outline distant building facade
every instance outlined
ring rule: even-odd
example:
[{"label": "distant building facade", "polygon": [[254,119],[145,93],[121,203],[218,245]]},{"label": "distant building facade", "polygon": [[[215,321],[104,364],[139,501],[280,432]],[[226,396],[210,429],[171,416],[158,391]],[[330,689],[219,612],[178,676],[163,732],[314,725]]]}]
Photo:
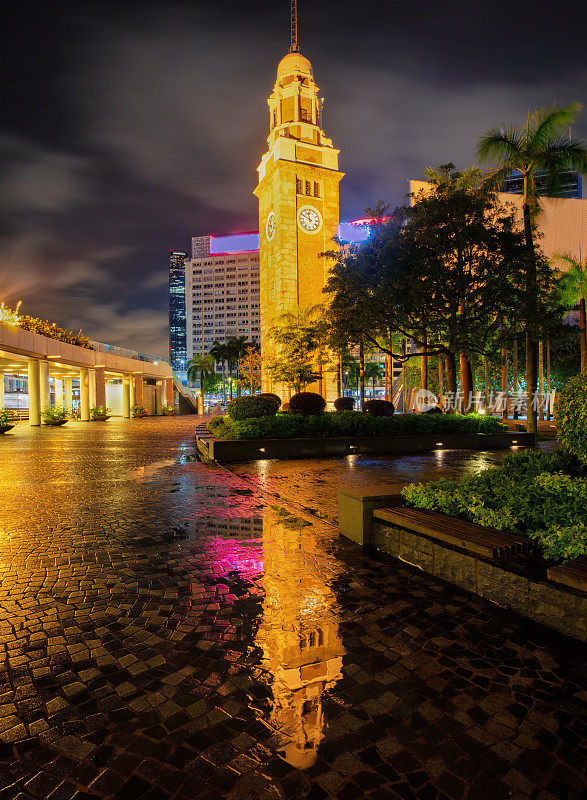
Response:
[{"label": "distant building facade", "polygon": [[169,351],[170,363],[173,369],[183,381],[186,377],[187,351],[186,346],[186,281],[185,266],[188,255],[186,251],[170,250],[169,257]]},{"label": "distant building facade", "polygon": [[[578,172],[569,169],[564,171],[559,174],[559,186],[556,196],[563,198],[571,198],[578,199],[582,198],[582,176]],[[518,172],[514,172],[509,177],[504,180],[500,191],[504,193],[523,194],[523,178],[522,174]],[[548,196],[547,181],[546,173],[538,170],[535,174],[535,181],[538,193],[542,196]]]},{"label": "distant building facade", "polygon": [[186,262],[186,340],[188,360],[195,355],[207,355],[215,341],[223,343],[234,337],[244,336],[250,341],[260,342],[260,319],[259,238],[256,232],[224,236],[201,236],[192,238],[192,258]]}]

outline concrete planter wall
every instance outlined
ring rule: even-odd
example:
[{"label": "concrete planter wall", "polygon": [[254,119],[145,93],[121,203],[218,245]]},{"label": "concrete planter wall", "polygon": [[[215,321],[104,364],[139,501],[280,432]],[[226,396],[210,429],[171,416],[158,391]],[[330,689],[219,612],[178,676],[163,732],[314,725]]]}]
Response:
[{"label": "concrete planter wall", "polygon": [[232,440],[215,439],[210,435],[201,437],[198,432],[196,436],[198,450],[206,458],[222,463],[268,459],[293,459],[335,457],[364,454],[379,455],[447,449],[496,449],[514,446],[533,446],[535,442],[534,434],[509,432],[490,434],[432,434],[400,435],[376,437],[356,436],[329,438],[315,438]]}]

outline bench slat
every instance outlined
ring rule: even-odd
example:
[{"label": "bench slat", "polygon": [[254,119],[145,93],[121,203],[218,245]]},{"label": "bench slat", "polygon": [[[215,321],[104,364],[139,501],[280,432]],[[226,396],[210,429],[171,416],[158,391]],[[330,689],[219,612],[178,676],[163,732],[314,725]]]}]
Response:
[{"label": "bench slat", "polygon": [[400,526],[491,559],[504,559],[518,553],[529,552],[532,548],[532,542],[528,539],[497,530],[425,510],[402,507],[374,510],[374,515],[377,519]]},{"label": "bench slat", "polygon": [[569,562],[552,567],[547,570],[547,574],[549,579],[558,583],[563,584],[587,593],[587,557],[579,557]]}]

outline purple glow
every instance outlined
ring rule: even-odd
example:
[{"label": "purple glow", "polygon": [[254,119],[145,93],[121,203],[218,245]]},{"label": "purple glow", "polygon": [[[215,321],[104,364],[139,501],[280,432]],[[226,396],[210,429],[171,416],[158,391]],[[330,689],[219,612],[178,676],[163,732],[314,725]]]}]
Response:
[{"label": "purple glow", "polygon": [[249,232],[230,235],[210,236],[210,254],[214,255],[243,252],[259,251],[259,234],[255,232]]}]

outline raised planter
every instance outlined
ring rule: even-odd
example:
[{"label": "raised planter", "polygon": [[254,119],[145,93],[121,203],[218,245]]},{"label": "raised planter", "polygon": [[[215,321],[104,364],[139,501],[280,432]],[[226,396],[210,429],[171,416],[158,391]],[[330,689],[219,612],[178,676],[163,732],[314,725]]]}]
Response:
[{"label": "raised planter", "polygon": [[171,411],[166,410],[162,413],[166,416],[173,416],[177,414],[177,410],[175,409]]},{"label": "raised planter", "polygon": [[134,413],[133,412],[132,417],[135,418],[143,418],[147,416],[147,412],[145,411],[146,412]]},{"label": "raised planter", "polygon": [[43,424],[45,425],[52,426],[57,426],[55,427],[61,426],[67,423],[69,421],[66,419],[54,420],[48,419],[50,420],[43,420]]},{"label": "raised planter", "polygon": [[110,415],[96,415],[91,418],[91,421],[107,421],[110,417]]},{"label": "raised planter", "polygon": [[14,424],[11,424],[7,425],[0,425],[0,435],[1,435],[8,432],[14,428],[15,426]]},{"label": "raised planter", "polygon": [[[522,553],[525,538],[498,531],[444,515],[403,508],[399,485],[355,488],[339,490],[339,534],[365,547],[389,555],[547,626],[559,632],[587,642],[587,559],[581,559],[550,567],[540,557]],[[498,533],[504,542],[496,541]],[[488,532],[483,542],[483,531]]]},{"label": "raised planter", "polygon": [[204,458],[222,463],[269,459],[294,459],[317,458],[367,454],[372,455],[419,452],[449,449],[497,449],[515,446],[532,446],[536,443],[534,434],[513,432],[503,432],[488,434],[423,434],[384,436],[379,437],[359,436],[324,438],[314,438],[230,440],[216,439],[208,432],[203,432],[200,426],[196,430],[196,442],[198,450]]}]

